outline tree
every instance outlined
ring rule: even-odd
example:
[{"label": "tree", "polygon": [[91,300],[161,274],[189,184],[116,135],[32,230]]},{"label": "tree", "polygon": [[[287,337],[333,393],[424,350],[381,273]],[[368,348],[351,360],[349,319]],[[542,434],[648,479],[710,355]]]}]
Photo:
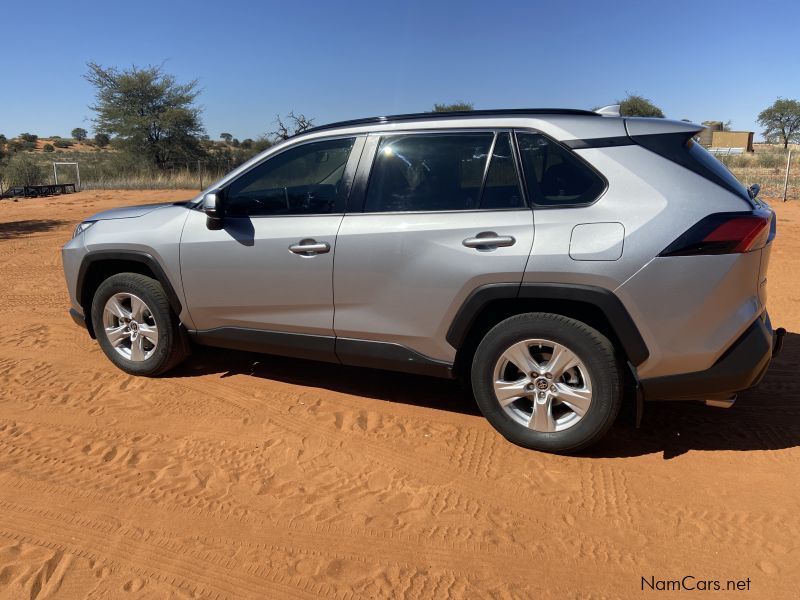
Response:
[{"label": "tree", "polygon": [[249,149],[253,147],[254,143],[254,142],[251,138],[247,138],[243,140],[242,139],[241,146],[243,149]]},{"label": "tree", "polygon": [[662,110],[656,106],[648,99],[640,95],[628,93],[627,97],[616,102],[620,105],[620,116],[627,116],[652,117],[664,118],[665,116]]},{"label": "tree", "polygon": [[47,176],[47,171],[45,167],[29,155],[25,154],[16,154],[10,159],[6,168],[4,177],[9,185],[23,186],[38,185],[44,182]]},{"label": "tree", "polygon": [[56,151],[55,150],[54,146],[50,143],[46,143],[43,147],[43,151],[48,153],[52,152]]},{"label": "tree", "polygon": [[88,133],[86,129],[78,127],[72,130],[71,135],[76,141],[81,142],[87,139]]},{"label": "tree", "polygon": [[100,148],[104,148],[109,145],[110,141],[110,136],[106,133],[96,133],[94,140],[95,144]]},{"label": "tree", "polygon": [[757,120],[764,128],[763,137],[770,142],[782,142],[785,149],[790,142],[800,141],[800,101],[778,97],[774,104],[760,112]]},{"label": "tree", "polygon": [[233,138],[232,134],[224,132],[225,133],[221,133],[219,137],[227,144],[230,144]]},{"label": "tree", "polygon": [[6,135],[0,134],[0,145],[4,145],[7,141]]},{"label": "tree", "polygon": [[196,79],[184,84],[178,83],[175,77],[164,72],[162,66],[152,66],[122,70],[113,67],[105,68],[95,63],[89,63],[86,78],[96,89],[96,103],[89,107],[98,114],[94,120],[97,129],[117,136],[120,148],[138,158],[143,159],[159,168],[167,168],[171,161],[184,160],[201,157],[203,153],[198,137],[203,131],[199,108],[194,104],[199,92]]},{"label": "tree", "polygon": [[474,105],[471,103],[465,102],[457,102],[449,104],[434,104],[433,112],[449,112],[466,111],[470,111],[474,110]]},{"label": "tree", "polygon": [[287,117],[289,124],[286,124],[278,113],[275,120],[276,130],[269,133],[278,140],[285,140],[289,138],[313,127],[313,118],[308,118],[302,114],[297,115],[291,110]]},{"label": "tree", "polygon": [[34,134],[27,133],[23,133],[19,136],[23,142],[36,143],[37,139],[38,141],[38,136]]}]

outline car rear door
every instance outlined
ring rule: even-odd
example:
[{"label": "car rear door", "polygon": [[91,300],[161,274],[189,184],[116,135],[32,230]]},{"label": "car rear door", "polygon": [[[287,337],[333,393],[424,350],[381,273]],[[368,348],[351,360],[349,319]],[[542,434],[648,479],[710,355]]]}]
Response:
[{"label": "car rear door", "polygon": [[[534,235],[533,216],[522,190],[512,136],[509,131],[465,130],[373,134],[367,139],[348,208],[338,235],[334,271],[334,328],[337,339],[337,355],[344,364],[365,364],[392,369],[392,361],[407,361],[404,369],[411,370],[415,361],[452,363],[456,351],[446,340],[446,332],[457,310],[473,290],[482,285],[496,283],[519,284],[530,252]],[[373,340],[393,345],[363,344],[355,340]]]}]

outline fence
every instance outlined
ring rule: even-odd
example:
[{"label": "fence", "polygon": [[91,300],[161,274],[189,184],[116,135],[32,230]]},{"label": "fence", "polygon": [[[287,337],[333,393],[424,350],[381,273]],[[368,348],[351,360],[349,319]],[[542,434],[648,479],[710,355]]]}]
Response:
[{"label": "fence", "polygon": [[782,151],[758,151],[751,153],[715,152],[715,156],[743,183],[748,186],[755,183],[761,186],[761,197],[778,200],[800,199],[800,151],[796,150]]},{"label": "fence", "polygon": [[166,163],[161,170],[147,167],[125,166],[116,165],[111,168],[106,164],[99,163],[93,164],[81,163],[82,189],[203,189],[244,162],[231,158],[182,161]]}]

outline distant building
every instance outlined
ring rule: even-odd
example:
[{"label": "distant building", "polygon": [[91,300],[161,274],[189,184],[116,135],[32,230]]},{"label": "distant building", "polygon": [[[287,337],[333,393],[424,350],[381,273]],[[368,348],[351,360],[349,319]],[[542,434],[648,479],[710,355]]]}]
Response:
[{"label": "distant building", "polygon": [[711,133],[711,148],[741,148],[748,152],[753,152],[753,146],[754,132],[742,131],[725,131],[713,130]]}]

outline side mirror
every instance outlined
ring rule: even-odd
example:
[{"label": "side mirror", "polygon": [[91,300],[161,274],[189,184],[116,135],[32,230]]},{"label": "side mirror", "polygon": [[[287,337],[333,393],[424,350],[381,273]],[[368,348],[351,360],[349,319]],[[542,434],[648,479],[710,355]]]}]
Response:
[{"label": "side mirror", "polygon": [[220,192],[210,192],[204,195],[201,205],[204,212],[207,218],[206,225],[209,230],[220,230],[223,226],[223,216],[222,197]]},{"label": "side mirror", "polygon": [[761,188],[759,184],[752,184],[748,189],[749,194],[751,199],[755,200],[759,193]]}]

